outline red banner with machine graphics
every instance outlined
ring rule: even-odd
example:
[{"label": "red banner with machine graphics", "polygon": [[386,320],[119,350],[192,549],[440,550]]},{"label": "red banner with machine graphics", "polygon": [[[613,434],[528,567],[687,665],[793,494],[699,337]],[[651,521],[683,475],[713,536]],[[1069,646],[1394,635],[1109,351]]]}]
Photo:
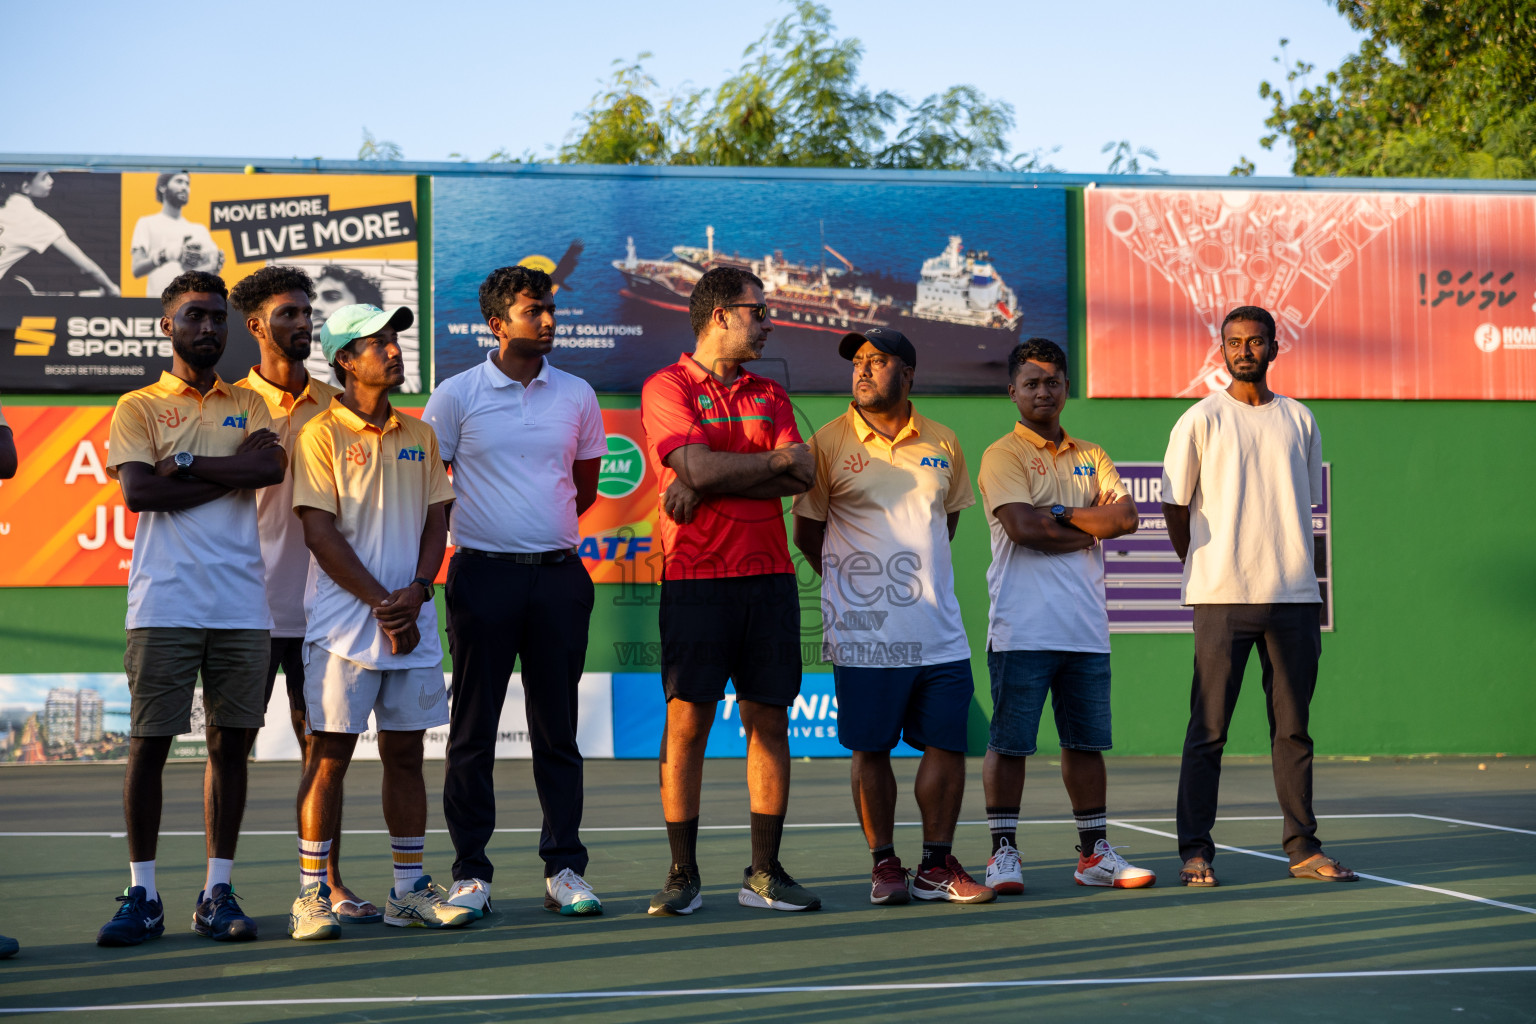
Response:
[{"label": "red banner with machine graphics", "polygon": [[[21,465],[15,478],[0,484],[0,586],[126,586],[138,516],[125,508],[118,483],[105,472],[111,407],[11,406],[4,413],[14,432]],[[581,539],[579,551],[595,582],[649,584],[659,577],[660,553],[654,530],[657,507],[656,479],[645,460],[639,410],[603,410],[609,452],[603,459],[597,502],[579,520]],[[421,409],[401,409],[419,417]]]},{"label": "red banner with machine graphics", "polygon": [[1370,192],[1112,189],[1089,188],[1085,193],[1088,394],[1095,397],[1200,397],[1230,383],[1218,346],[1221,321],[1232,307],[1261,305],[1276,318],[1280,353],[1269,374],[1275,390],[1302,399],[1536,399],[1536,195]]}]

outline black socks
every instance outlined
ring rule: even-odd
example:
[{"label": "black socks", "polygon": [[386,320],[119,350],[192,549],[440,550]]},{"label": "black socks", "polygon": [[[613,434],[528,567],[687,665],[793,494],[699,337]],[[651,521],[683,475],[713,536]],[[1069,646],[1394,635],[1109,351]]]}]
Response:
[{"label": "black socks", "polygon": [[665,822],[674,866],[697,869],[697,856],[696,851],[699,823],[699,817],[680,822]]}]

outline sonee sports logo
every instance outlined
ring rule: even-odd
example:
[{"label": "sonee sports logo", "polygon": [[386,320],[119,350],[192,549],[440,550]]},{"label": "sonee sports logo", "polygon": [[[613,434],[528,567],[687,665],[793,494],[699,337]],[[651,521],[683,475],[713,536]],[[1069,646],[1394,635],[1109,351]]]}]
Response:
[{"label": "sonee sports logo", "polygon": [[47,356],[56,340],[55,330],[57,317],[44,317],[24,316],[14,331],[15,346],[13,352],[14,356]]},{"label": "sonee sports logo", "polygon": [[426,458],[426,451],[419,445],[408,448],[401,449],[397,457],[397,461],[403,460],[417,462],[424,462]]}]

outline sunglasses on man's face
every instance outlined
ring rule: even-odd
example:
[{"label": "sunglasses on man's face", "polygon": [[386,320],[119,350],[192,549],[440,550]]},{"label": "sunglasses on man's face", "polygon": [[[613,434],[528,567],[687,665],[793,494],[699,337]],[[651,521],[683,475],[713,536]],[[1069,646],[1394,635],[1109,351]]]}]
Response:
[{"label": "sunglasses on man's face", "polygon": [[752,314],[753,318],[761,322],[766,320],[768,316],[768,306],[764,303],[737,303],[733,304],[726,304],[716,307],[725,309],[738,308],[746,308],[752,310]]}]

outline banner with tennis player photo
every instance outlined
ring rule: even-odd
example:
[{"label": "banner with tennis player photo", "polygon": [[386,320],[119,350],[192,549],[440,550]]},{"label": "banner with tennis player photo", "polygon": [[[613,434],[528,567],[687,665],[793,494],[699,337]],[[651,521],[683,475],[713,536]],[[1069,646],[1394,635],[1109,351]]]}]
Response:
[{"label": "banner with tennis player photo", "polygon": [[[112,407],[12,406],[4,409],[21,458],[17,476],[0,487],[0,587],[77,586],[127,586],[138,516],[126,508],[118,482],[105,472]],[[636,603],[653,598],[654,585],[659,577],[661,554],[654,533],[658,502],[656,479],[643,454],[643,434],[639,410],[602,410],[609,453],[602,459],[596,503],[579,519],[579,553],[596,583],[632,584]],[[421,408],[400,408],[400,413],[421,416]],[[446,559],[437,581],[445,581]]]},{"label": "banner with tennis player photo", "polygon": [[1231,383],[1219,347],[1220,324],[1229,310],[1242,304],[1264,307],[1276,318],[1279,354],[1268,377],[1275,390],[1300,399],[1536,399],[1536,195],[1375,192],[1130,189],[1089,188],[1085,192],[1088,393],[1095,397],[1200,397]]},{"label": "banner with tennis player photo", "polygon": [[[418,309],[416,179],[408,176],[262,175],[204,173],[171,169],[158,173],[33,172],[0,174],[0,390],[119,393],[145,385],[171,366],[171,343],[159,332],[160,293],[175,276],[192,269],[218,273],[230,288],[260,267],[277,264],[301,266],[316,280],[315,332],[332,310],[353,302]],[[259,355],[238,314],[230,316],[230,342],[218,369],[225,377],[241,376]],[[419,325],[401,334],[407,369],[406,391],[421,391]],[[316,345],[310,372],[330,378]]]}]

